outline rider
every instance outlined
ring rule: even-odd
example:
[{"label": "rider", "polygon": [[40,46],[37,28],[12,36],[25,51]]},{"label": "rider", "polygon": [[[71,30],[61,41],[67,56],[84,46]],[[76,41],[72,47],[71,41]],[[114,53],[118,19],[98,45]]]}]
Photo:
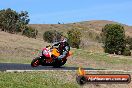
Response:
[{"label": "rider", "polygon": [[61,37],[61,41],[58,42],[53,44],[53,46],[58,46],[58,50],[60,53],[60,57],[59,55],[58,60],[60,60],[66,56],[70,50],[70,47],[68,43],[66,38],[65,37]]}]

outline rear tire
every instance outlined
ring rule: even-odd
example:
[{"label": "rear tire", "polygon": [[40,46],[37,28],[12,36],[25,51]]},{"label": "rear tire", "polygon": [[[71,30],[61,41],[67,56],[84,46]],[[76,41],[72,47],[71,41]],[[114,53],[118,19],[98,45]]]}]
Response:
[{"label": "rear tire", "polygon": [[60,60],[55,60],[54,64],[53,65],[54,68],[58,68],[65,64],[67,60],[66,58],[65,60],[61,61],[63,60],[59,61]]},{"label": "rear tire", "polygon": [[36,57],[36,58],[32,60],[31,65],[32,67],[36,67],[40,65],[40,60],[39,62],[40,57]]}]

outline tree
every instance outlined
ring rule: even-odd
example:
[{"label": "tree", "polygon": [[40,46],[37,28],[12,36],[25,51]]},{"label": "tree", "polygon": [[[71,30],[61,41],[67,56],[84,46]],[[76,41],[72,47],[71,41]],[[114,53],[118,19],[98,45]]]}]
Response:
[{"label": "tree", "polygon": [[18,14],[19,16],[19,23],[22,29],[23,29],[26,27],[24,26],[28,24],[30,20],[28,14],[28,12],[26,11],[22,11]]},{"label": "tree", "polygon": [[104,46],[104,49],[106,53],[115,54],[113,53],[118,54],[123,54],[124,50],[126,46],[125,38],[125,34],[124,27],[122,25],[118,24],[106,24],[104,28],[102,30],[102,34]]},{"label": "tree", "polygon": [[12,33],[14,33],[14,32],[16,29],[15,25],[16,27],[15,23],[17,22],[18,18],[19,18],[17,13],[9,8],[5,10],[1,10],[0,13],[0,23],[2,27],[2,30],[5,31]]},{"label": "tree", "polygon": [[76,28],[73,29],[67,32],[68,36],[68,41],[71,47],[75,48],[79,48],[79,46],[81,42],[81,32]]},{"label": "tree", "polygon": [[29,18],[28,13],[29,12],[23,11],[20,13],[17,12],[9,8],[7,9],[0,10],[0,27],[2,30],[3,31],[11,33],[15,33],[20,32],[24,29],[25,29],[25,27],[29,22],[28,16]]}]

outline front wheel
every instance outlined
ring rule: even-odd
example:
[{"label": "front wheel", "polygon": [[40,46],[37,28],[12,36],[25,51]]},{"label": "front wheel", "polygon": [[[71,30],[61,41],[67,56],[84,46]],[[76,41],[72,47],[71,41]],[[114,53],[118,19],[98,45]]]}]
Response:
[{"label": "front wheel", "polygon": [[31,65],[33,67],[35,67],[39,66],[40,63],[39,62],[40,57],[36,57],[36,58],[32,60]]}]

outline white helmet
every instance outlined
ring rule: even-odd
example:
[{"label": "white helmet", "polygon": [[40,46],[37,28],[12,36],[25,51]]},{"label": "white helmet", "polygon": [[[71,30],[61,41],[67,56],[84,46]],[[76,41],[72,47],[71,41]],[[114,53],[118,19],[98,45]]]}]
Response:
[{"label": "white helmet", "polygon": [[67,42],[67,38],[65,38],[60,41],[62,42]]}]

